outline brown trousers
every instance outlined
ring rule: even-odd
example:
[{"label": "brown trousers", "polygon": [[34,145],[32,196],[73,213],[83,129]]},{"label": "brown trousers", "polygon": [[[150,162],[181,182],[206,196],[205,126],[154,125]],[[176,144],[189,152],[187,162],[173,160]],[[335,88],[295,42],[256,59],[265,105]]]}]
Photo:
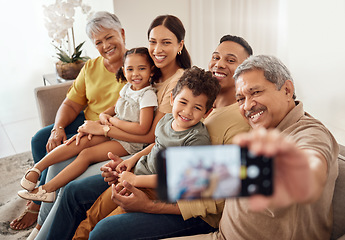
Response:
[{"label": "brown trousers", "polygon": [[[73,237],[73,240],[82,240],[80,239],[87,240],[90,233],[98,222],[104,218],[115,215],[126,213],[125,211],[111,200],[112,190],[111,186],[107,190],[102,193],[91,207],[86,214],[87,215],[86,219],[81,222],[76,231]],[[157,199],[156,193],[154,189],[146,188],[138,188],[147,194],[149,199],[153,200]]]}]

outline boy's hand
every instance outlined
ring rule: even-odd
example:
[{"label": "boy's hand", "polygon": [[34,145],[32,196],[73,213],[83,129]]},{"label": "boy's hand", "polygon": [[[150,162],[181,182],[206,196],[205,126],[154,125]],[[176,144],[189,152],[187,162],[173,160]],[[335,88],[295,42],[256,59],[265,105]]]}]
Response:
[{"label": "boy's hand", "polygon": [[119,180],[118,178],[119,183],[122,183],[124,180],[131,184],[131,185],[136,186],[136,175],[134,173],[126,171],[124,171],[120,174],[119,175]]},{"label": "boy's hand", "polygon": [[130,171],[132,169],[134,165],[133,164],[130,160],[131,159],[128,159],[123,161],[116,167],[116,171],[119,173],[121,173],[125,171]]},{"label": "boy's hand", "polygon": [[110,152],[109,151],[108,156],[111,160],[111,161],[102,166],[100,169],[102,172],[102,176],[104,177],[104,181],[107,182],[108,182],[109,185],[117,183],[118,178],[119,178],[117,171],[116,173],[116,168],[123,160],[119,157],[118,156],[113,154]]}]

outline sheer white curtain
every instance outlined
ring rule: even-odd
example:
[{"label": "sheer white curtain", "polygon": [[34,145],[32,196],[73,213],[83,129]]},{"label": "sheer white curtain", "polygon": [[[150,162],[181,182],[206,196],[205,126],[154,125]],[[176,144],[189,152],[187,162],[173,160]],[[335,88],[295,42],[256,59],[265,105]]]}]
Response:
[{"label": "sheer white curtain", "polygon": [[284,29],[278,26],[284,26],[285,18],[284,11],[283,0],[263,0],[259,1],[255,0],[190,0],[190,46],[189,46],[193,60],[193,64],[206,68],[212,52],[218,44],[220,38],[224,35],[228,34],[240,36],[246,39],[252,47],[255,54],[268,54],[277,55],[279,47],[278,42],[281,44],[285,43],[278,38],[284,37]]}]

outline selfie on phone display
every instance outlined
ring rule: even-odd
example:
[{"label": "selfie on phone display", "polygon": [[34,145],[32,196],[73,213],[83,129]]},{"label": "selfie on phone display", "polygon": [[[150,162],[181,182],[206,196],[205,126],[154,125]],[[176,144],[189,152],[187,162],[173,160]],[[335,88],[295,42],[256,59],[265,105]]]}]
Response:
[{"label": "selfie on phone display", "polygon": [[207,198],[218,199],[242,196],[249,196],[255,194],[261,194],[268,195],[272,194],[272,159],[250,154],[247,150],[235,145],[219,145],[213,146],[176,147],[168,148],[159,153],[158,160],[158,176],[159,180],[158,187],[158,193],[161,199],[171,202],[175,202],[180,199],[192,199]]}]

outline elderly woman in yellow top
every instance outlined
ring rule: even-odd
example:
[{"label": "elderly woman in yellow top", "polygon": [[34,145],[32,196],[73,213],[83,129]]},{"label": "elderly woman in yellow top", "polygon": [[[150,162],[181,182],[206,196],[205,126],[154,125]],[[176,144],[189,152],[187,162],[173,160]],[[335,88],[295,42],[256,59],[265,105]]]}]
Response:
[{"label": "elderly woman in yellow top", "polygon": [[[98,120],[101,112],[114,105],[124,84],[116,80],[115,74],[123,64],[123,58],[125,51],[125,33],[118,18],[113,14],[106,12],[96,12],[88,23],[86,27],[87,34],[92,41],[99,52],[100,56],[94,59],[87,61],[80,73],[69,90],[65,99],[59,108],[53,125],[48,126],[38,131],[31,141],[33,159],[36,164],[39,161],[44,157],[46,153],[51,151],[76,133],[79,126],[83,124],[85,120]],[[22,215],[10,223],[11,228],[17,230],[26,229],[36,222],[38,211],[40,207],[39,202],[30,202]],[[40,178],[42,185],[45,181],[45,173]]]}]

